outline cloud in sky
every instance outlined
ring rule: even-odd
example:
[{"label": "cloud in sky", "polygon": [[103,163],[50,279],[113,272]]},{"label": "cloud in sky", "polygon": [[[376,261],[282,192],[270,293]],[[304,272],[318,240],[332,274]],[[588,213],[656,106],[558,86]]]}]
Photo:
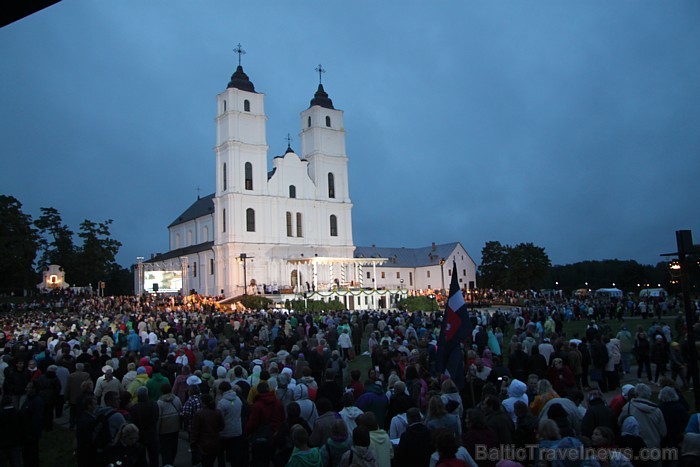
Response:
[{"label": "cloud in sky", "polygon": [[537,2],[269,2],[187,1],[62,2],[0,30],[0,51],[5,63],[0,91],[2,157],[0,164],[0,191],[17,197],[34,217],[44,205],[56,207],[75,230],[83,219],[114,219],[113,233],[124,245],[118,259],[125,266],[139,257],[167,250],[167,225],[196,199],[198,186],[203,196],[214,191],[215,96],[224,90],[237,62],[232,50],[239,41],[248,52],[243,58],[244,69],[267,100],[269,159],[284,152],[287,132],[294,138],[292,146],[299,150],[300,112],[307,108],[318,83],[314,68],[320,61],[327,70],[323,82],[336,107],[345,110],[355,245],[416,246],[460,240],[478,263],[483,243],[494,239],[509,244],[532,242],[545,248],[555,264],[612,257],[656,264],[659,254],[675,250],[674,230],[691,228],[699,237],[700,115],[700,4],[692,0],[664,3],[639,1]]}]

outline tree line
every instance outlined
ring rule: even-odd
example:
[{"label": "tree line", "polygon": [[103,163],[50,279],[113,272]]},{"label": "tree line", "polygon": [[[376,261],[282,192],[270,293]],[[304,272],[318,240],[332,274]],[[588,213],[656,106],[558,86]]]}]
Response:
[{"label": "tree line", "polygon": [[554,289],[562,290],[568,294],[578,289],[585,288],[592,289],[616,287],[626,292],[637,292],[643,288],[661,286],[674,293],[667,262],[660,262],[656,265],[643,265],[633,260],[621,260],[585,261],[572,264],[553,266],[544,248],[528,243],[521,243],[514,246],[504,245],[497,241],[488,241],[482,249],[482,261],[478,271],[478,287],[499,290],[514,290],[518,291],[531,290]]},{"label": "tree line", "polygon": [[23,211],[21,202],[12,196],[0,195],[0,275],[3,279],[0,283],[0,292],[6,294],[10,293],[21,294],[25,291],[36,292],[36,286],[41,280],[41,270],[50,263],[60,265],[65,272],[65,280],[72,286],[86,286],[90,284],[96,289],[100,281],[104,281],[106,286],[105,293],[112,294],[128,293],[133,290],[132,273],[116,263],[116,256],[122,244],[112,237],[110,230],[112,219],[96,222],[86,219],[80,224],[77,233],[64,223],[58,210],[52,207],[42,207],[40,216],[36,219]]}]

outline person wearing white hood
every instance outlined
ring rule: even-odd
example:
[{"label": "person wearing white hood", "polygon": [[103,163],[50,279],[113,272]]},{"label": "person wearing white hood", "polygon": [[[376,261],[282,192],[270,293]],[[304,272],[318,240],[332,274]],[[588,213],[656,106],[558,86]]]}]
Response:
[{"label": "person wearing white hood", "polygon": [[348,432],[352,432],[357,426],[356,421],[358,417],[364,413],[362,410],[355,406],[354,407],[355,400],[352,392],[347,392],[343,394],[342,403],[344,407],[339,413],[341,417],[346,424],[348,429]]},{"label": "person wearing white hood", "polygon": [[318,413],[315,405],[313,401],[309,400],[308,391],[308,387],[303,384],[299,384],[294,387],[294,399],[300,407],[300,417],[307,421],[309,426],[313,427],[315,422],[318,417]]},{"label": "person wearing white hood", "polygon": [[526,392],[527,388],[526,384],[517,379],[513,379],[508,387],[508,395],[509,397],[502,402],[503,407],[510,416],[515,426],[517,427],[517,416],[515,413],[514,406],[517,401],[521,401],[529,406],[529,401]]}]

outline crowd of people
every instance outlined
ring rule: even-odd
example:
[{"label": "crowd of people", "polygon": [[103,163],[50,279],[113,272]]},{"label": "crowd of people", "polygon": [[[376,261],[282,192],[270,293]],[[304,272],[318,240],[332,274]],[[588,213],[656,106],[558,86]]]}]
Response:
[{"label": "crowd of people", "polygon": [[[165,466],[169,465],[236,466],[420,466],[673,465],[696,465],[700,460],[700,425],[697,413],[692,414],[681,391],[689,387],[684,329],[681,322],[628,329],[627,321],[609,324],[594,307],[584,307],[589,323],[584,335],[566,335],[566,305],[476,313],[471,316],[473,332],[463,348],[465,384],[460,388],[451,377],[436,371],[436,347],[442,321],[442,312],[354,311],[307,314],[284,310],[264,310],[225,314],[218,311],[213,300],[205,298],[101,297],[57,295],[0,312],[1,457],[5,465],[41,466],[39,446],[44,433],[68,410],[68,426],[75,434],[74,455],[78,466]],[[620,384],[637,364],[636,385]],[[178,457],[178,444],[187,443],[189,459]],[[658,403],[651,400],[658,389]]]}]

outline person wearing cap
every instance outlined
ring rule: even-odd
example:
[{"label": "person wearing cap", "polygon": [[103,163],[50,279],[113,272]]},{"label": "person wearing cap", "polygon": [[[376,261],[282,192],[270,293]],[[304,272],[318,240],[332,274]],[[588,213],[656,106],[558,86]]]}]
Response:
[{"label": "person wearing cap", "polygon": [[140,387],[145,387],[149,379],[146,368],[140,365],[137,369],[137,375],[133,382],[129,385],[128,391],[132,397],[132,403],[136,403],[138,399],[137,398],[137,392]]},{"label": "person wearing cap", "polygon": [[630,384],[626,384],[622,386],[621,393],[616,396],[610,401],[609,405],[615,416],[619,417],[623,407],[633,396],[634,392],[634,386]]},{"label": "person wearing cap", "polygon": [[103,376],[99,377],[95,385],[94,394],[99,404],[104,406],[104,395],[110,391],[114,391],[119,392],[121,389],[121,384],[118,379],[113,376],[113,368],[106,364],[102,369]]},{"label": "person wearing cap", "polygon": [[615,432],[618,430],[617,419],[611,408],[606,405],[602,393],[597,389],[593,389],[588,392],[588,409],[581,422],[581,434],[587,437],[591,437],[595,428],[602,426],[609,428]]},{"label": "person wearing cap", "polygon": [[192,422],[196,413],[200,411],[203,406],[201,398],[200,386],[202,382],[198,376],[194,375],[189,375],[186,380],[188,397],[182,408],[181,415],[185,431],[187,431],[190,437],[190,441],[191,461],[192,465],[196,465],[201,462],[202,458],[201,453],[196,445],[192,441]]}]

